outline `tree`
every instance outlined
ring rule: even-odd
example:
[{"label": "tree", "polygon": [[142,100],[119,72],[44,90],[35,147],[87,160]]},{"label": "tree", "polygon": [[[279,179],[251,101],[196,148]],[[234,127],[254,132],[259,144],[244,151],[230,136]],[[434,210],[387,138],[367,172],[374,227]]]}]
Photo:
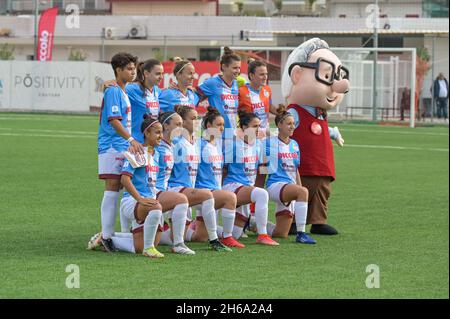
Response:
[{"label": "tree", "polygon": [[419,107],[420,95],[423,85],[424,79],[431,67],[430,62],[429,64],[430,58],[429,50],[425,47],[421,47],[416,49],[416,89],[414,99],[415,97],[415,103],[416,117],[420,117]]},{"label": "tree", "polygon": [[15,48],[14,46],[10,46],[6,43],[2,45],[0,45],[0,60],[14,60],[14,52]]},{"label": "tree", "polygon": [[87,59],[88,55],[88,53],[83,50],[79,49],[75,49],[75,51],[71,46],[70,49],[68,60],[71,61],[84,61]]}]

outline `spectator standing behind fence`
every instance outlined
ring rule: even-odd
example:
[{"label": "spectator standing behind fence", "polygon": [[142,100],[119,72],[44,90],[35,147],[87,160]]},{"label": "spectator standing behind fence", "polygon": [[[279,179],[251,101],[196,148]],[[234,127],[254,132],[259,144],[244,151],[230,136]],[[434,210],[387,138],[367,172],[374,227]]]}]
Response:
[{"label": "spectator standing behind fence", "polygon": [[408,88],[404,88],[402,93],[401,100],[401,107],[400,112],[401,110],[401,116],[400,120],[403,121],[404,119],[404,112],[410,108],[410,89]]},{"label": "spectator standing behind fence", "polygon": [[445,77],[443,73],[441,72],[438,76],[434,82],[433,87],[433,91],[434,97],[436,101],[437,111],[437,117],[447,119],[447,103],[449,96],[449,86],[448,81]]}]

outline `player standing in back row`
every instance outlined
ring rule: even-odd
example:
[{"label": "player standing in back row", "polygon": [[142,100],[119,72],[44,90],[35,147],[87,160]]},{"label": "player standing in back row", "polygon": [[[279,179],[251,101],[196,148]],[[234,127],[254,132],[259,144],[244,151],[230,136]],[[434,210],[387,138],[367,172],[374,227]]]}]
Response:
[{"label": "player standing in back row", "polygon": [[130,151],[143,153],[143,149],[142,145],[131,137],[131,105],[125,90],[125,86],[134,79],[136,72],[136,67],[137,57],[131,55],[127,53],[118,53],[112,57],[111,64],[115,74],[118,86],[112,86],[107,88],[104,94],[100,115],[100,119],[98,135],[98,162],[99,178],[105,180],[105,189],[101,206],[102,242],[104,248],[108,253],[115,250],[111,238],[114,233],[114,229],[119,195],[119,191],[121,187],[120,180],[124,157],[123,152],[130,146]]},{"label": "player standing in back row", "polygon": [[220,60],[220,67],[222,74],[215,75],[204,82],[197,88],[197,92],[200,96],[201,99],[208,98],[209,104],[217,109],[223,117],[225,121],[225,138],[230,138],[232,137],[237,126],[238,94],[238,85],[236,79],[240,73],[241,65],[241,58],[226,46],[225,51]]},{"label": "player standing in back row", "polygon": [[258,60],[254,60],[248,63],[248,75],[250,82],[243,85],[239,88],[239,109],[242,109],[248,113],[253,113],[259,117],[261,121],[259,133],[260,132],[261,137],[267,136],[270,128],[269,117],[269,112],[276,115],[277,113],[277,108],[272,103],[272,93],[271,88],[267,85],[268,75],[267,65],[263,62]]}]

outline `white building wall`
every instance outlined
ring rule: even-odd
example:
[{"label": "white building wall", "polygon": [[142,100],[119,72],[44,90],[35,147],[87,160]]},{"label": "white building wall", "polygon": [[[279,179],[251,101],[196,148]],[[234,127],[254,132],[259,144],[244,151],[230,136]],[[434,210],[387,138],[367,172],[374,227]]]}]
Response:
[{"label": "white building wall", "polygon": [[216,2],[192,1],[181,2],[179,1],[153,1],[149,2],[141,1],[131,1],[127,2],[112,2],[112,15],[166,15],[169,13],[172,15],[197,15],[216,16]]},{"label": "white building wall", "polygon": [[[362,0],[354,1],[356,0],[328,0],[327,4],[327,8],[330,17],[337,17],[340,15],[346,15],[347,18],[362,18],[367,17],[370,13],[366,12],[367,7],[374,4],[374,1]],[[414,0],[409,1],[405,0],[379,0],[380,14],[382,15],[386,14],[390,17],[404,17],[408,14],[417,14],[422,18],[422,1]]]}]

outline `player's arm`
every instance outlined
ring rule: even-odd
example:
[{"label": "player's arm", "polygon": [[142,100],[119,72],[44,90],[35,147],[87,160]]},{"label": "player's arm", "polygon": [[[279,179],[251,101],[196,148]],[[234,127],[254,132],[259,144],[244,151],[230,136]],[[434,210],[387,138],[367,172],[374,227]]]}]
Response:
[{"label": "player's arm", "polygon": [[[281,105],[277,106],[273,105],[272,100],[272,94],[271,90],[270,90],[269,103],[269,112],[275,115],[277,115],[277,113],[278,107]],[[269,88],[270,89],[270,86]]]},{"label": "player's arm", "polygon": [[122,173],[121,178],[121,182],[122,184],[130,195],[140,204],[146,206],[153,206],[159,203],[156,199],[142,197],[136,189],[132,182],[131,181],[131,177],[129,173]]},{"label": "player's arm", "polygon": [[265,183],[267,174],[267,165],[265,164],[260,164],[257,170],[257,175],[256,177],[254,186],[257,187],[264,188]]},{"label": "player's arm", "polygon": [[269,111],[269,112],[275,115],[279,114],[277,113],[278,107],[274,105],[271,103],[270,102]]},{"label": "player's arm", "polygon": [[296,177],[296,181],[297,185],[302,186],[300,175],[298,170],[297,168]]},{"label": "player's arm", "polygon": [[133,154],[137,153],[144,154],[144,150],[142,144],[141,144],[133,138],[132,137],[125,128],[124,128],[119,119],[111,119],[110,122],[111,125],[115,130],[118,134],[130,143],[129,150]]},{"label": "player's arm", "polygon": [[116,80],[115,79],[113,80],[108,80],[104,81],[102,85],[103,87],[103,92],[108,88],[112,86],[116,86],[118,85]]},{"label": "player's arm", "polygon": [[202,102],[203,101],[208,97],[214,94],[215,92],[213,86],[214,88],[214,83],[212,82],[212,78],[209,78],[201,84],[195,88],[195,93],[198,97],[199,99],[198,103]]},{"label": "player's arm", "polygon": [[228,168],[227,164],[224,164],[222,171],[222,186],[223,184],[228,172]]},{"label": "player's arm", "polygon": [[118,88],[110,88],[106,90],[104,96],[104,100],[107,118],[109,123],[113,127],[117,134],[126,140],[130,143],[129,151],[134,154],[139,153],[144,154],[143,146],[138,142],[134,140],[129,133],[123,126],[121,122],[123,115],[120,107],[121,103],[121,94]]},{"label": "player's arm", "polygon": [[269,163],[266,148],[267,145],[260,145],[259,150],[259,160],[257,164],[257,175],[255,181],[255,185],[253,186],[257,187],[264,188],[266,178],[269,172],[268,167]]}]

